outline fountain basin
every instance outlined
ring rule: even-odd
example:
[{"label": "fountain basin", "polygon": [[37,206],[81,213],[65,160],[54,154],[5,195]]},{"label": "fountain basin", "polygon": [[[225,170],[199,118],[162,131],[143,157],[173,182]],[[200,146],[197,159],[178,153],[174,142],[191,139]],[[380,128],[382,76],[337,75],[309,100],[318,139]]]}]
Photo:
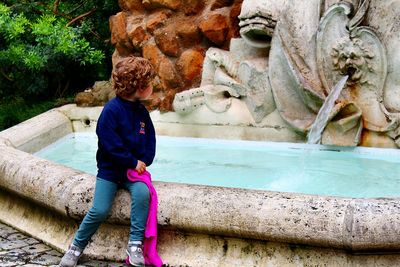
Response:
[{"label": "fountain basin", "polygon": [[[400,262],[400,255],[395,254],[400,250],[400,198],[347,198],[267,191],[162,182],[154,182],[159,195],[159,213],[158,217],[160,233],[159,250],[165,262],[172,265],[207,266],[265,266],[269,264],[295,266],[299,264],[336,265],[360,264],[372,262],[392,267],[393,262]],[[90,207],[95,179],[93,175],[87,174],[37,157],[31,154],[72,132],[93,131],[101,108],[77,108],[73,104],[47,112],[0,133],[0,199],[0,220],[32,235],[61,250],[65,250],[71,241],[79,222]],[[126,191],[119,191],[108,220],[100,229],[85,252],[90,256],[115,260],[123,259],[129,228],[129,197]],[[182,135],[195,132],[199,137],[203,131],[196,131],[194,126],[159,121],[155,118],[156,131],[160,134],[167,132]],[[212,126],[220,136],[228,135],[234,139],[235,133],[230,126]],[[204,131],[205,137],[212,137],[212,130]],[[206,126],[198,125],[199,129]]]},{"label": "fountain basin", "polygon": [[[400,149],[390,149],[355,147],[344,147],[276,142],[237,140],[223,140],[219,139],[159,136],[157,138],[157,152],[153,164],[147,168],[152,174],[154,181],[167,182],[236,188],[298,193],[327,196],[334,196],[356,198],[399,197],[400,180],[396,174],[400,172]],[[94,132],[85,133],[77,132],[68,135],[34,154],[40,157],[97,176],[96,155],[98,139]]]}]

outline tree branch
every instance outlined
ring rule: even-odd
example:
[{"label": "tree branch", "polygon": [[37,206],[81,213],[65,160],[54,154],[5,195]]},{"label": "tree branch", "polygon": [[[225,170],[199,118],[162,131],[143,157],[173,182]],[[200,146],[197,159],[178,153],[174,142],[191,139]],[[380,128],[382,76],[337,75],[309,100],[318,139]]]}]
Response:
[{"label": "tree branch", "polygon": [[90,28],[90,32],[99,40],[102,40],[101,36],[96,32],[91,29]]},{"label": "tree branch", "polygon": [[0,72],[8,81],[13,82],[14,80],[6,75],[3,70],[3,69],[0,68]]},{"label": "tree branch", "polygon": [[87,0],[84,0],[82,1],[75,7],[71,10],[66,13],[66,15],[70,15],[71,14],[77,10],[81,7],[86,3],[87,3]]},{"label": "tree branch", "polygon": [[53,4],[53,12],[54,14],[58,14],[58,8],[61,1],[62,0],[55,0]]},{"label": "tree branch", "polygon": [[61,98],[62,96],[63,98],[65,94],[69,88],[70,82],[70,80],[68,79],[66,84],[65,84],[64,88],[61,92],[59,96]]},{"label": "tree branch", "polygon": [[78,16],[70,21],[66,26],[67,27],[71,26],[72,24],[81,19],[90,15],[98,9],[96,8],[94,8],[88,12],[85,13]]},{"label": "tree branch", "polygon": [[50,6],[49,6],[42,2],[35,2],[36,6],[33,7],[41,13],[44,13],[39,9],[36,7],[39,6],[45,7],[48,10],[52,11],[54,15],[56,15],[64,18],[70,20],[71,18],[72,17],[65,15],[67,14],[62,13],[61,14],[57,8],[57,13],[54,13],[54,8],[53,8]]}]

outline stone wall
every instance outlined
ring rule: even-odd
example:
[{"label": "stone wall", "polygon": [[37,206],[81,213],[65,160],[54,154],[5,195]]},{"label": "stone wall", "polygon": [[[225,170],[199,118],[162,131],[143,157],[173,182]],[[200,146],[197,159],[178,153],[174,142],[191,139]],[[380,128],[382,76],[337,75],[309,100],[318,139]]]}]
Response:
[{"label": "stone wall", "polygon": [[114,64],[122,57],[130,55],[142,56],[150,60],[159,76],[154,85],[154,94],[147,104],[148,108],[163,111],[171,111],[173,99],[176,93],[191,88],[199,86],[201,78],[202,68],[206,50],[212,46],[227,49],[231,38],[239,36],[238,17],[240,11],[242,0],[120,0],[119,4],[122,11],[110,17],[111,40],[116,49],[112,59]]}]

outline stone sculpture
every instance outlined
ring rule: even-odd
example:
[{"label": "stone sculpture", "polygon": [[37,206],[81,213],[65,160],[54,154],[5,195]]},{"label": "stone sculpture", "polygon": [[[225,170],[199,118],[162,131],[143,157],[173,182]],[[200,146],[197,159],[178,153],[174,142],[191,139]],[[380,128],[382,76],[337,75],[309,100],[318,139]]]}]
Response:
[{"label": "stone sculpture", "polygon": [[215,112],[224,112],[231,106],[231,97],[239,98],[243,97],[255,121],[259,122],[267,115],[272,112],[275,108],[271,90],[268,79],[267,67],[268,61],[266,60],[274,28],[281,9],[282,9],[286,1],[261,1],[256,3],[249,1],[244,1],[242,5],[241,13],[239,17],[240,21],[239,25],[241,28],[240,32],[243,39],[231,39],[230,51],[226,51],[218,48],[211,48],[207,51],[203,67],[202,79],[200,87],[176,94],[173,105],[175,111],[182,114],[187,114],[204,104],[211,110]]},{"label": "stone sculpture", "polygon": [[259,59],[264,59],[267,52],[263,49],[246,49],[243,40],[239,39],[232,39],[231,42],[230,52],[215,48],[210,48],[207,52],[203,67],[202,81],[200,87],[182,92],[176,95],[173,103],[175,111],[182,114],[188,113],[204,104],[211,110],[215,112],[223,112],[230,108],[232,97],[239,98],[245,96],[250,110],[254,116],[256,121],[263,118],[266,114],[274,109],[273,99],[270,90],[265,66],[266,61]]},{"label": "stone sculpture", "polygon": [[[187,113],[203,104],[215,112],[223,112],[230,108],[230,99],[234,97],[239,98],[245,102],[256,124],[260,122],[276,108],[285,125],[289,125],[294,132],[306,136],[317,117],[318,112],[334,86],[345,75],[349,76],[346,85],[329,114],[329,118],[321,137],[321,143],[347,146],[366,145],[391,147],[400,146],[399,116],[400,112],[400,54],[396,49],[400,43],[399,27],[387,27],[392,24],[399,25],[400,1],[390,1],[384,4],[377,0],[355,0],[349,1],[329,0],[295,0],[279,1],[267,0],[254,2],[244,0],[239,18],[240,32],[243,40],[232,40],[230,51],[223,51],[212,48],[208,51],[204,65],[201,87],[177,94],[174,101],[175,110],[179,113]],[[236,45],[244,40],[248,47]],[[256,56],[248,51],[259,51]]]}]

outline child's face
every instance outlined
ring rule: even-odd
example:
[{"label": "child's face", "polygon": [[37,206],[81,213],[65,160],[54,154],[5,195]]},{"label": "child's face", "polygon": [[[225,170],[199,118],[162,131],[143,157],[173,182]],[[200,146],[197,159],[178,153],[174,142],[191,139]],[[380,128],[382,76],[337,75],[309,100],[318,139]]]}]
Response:
[{"label": "child's face", "polygon": [[153,90],[153,89],[152,85],[148,84],[146,88],[139,90],[138,89],[135,93],[135,98],[139,99],[140,100],[145,100],[152,94]]}]

